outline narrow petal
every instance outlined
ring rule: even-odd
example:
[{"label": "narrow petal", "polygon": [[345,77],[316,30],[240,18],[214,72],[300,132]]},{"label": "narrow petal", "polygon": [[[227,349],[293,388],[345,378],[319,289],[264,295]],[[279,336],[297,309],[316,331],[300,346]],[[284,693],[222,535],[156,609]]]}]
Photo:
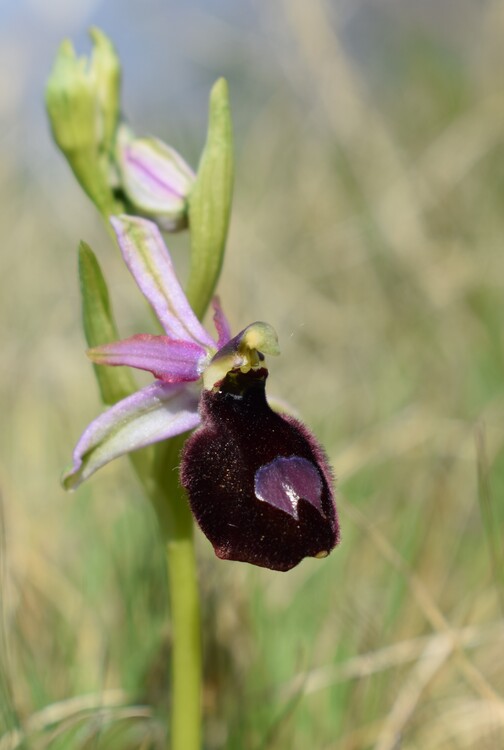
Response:
[{"label": "narrow petal", "polygon": [[192,429],[198,425],[200,421],[197,409],[198,402],[197,393],[188,387],[155,382],[118,403],[106,411],[90,424],[83,434],[76,447],[73,456],[73,466],[63,477],[62,482],[65,489],[74,489],[97,470],[112,460],[127,453]]},{"label": "narrow petal", "polygon": [[212,304],[214,311],[213,320],[218,336],[218,347],[219,349],[225,345],[231,338],[231,329],[228,321],[222,309],[220,302],[220,299],[217,295],[212,298]]},{"label": "narrow petal", "polygon": [[148,220],[123,215],[111,219],[124,259],[141,290],[152,306],[169,337],[179,340],[193,341],[207,347],[215,347],[215,342],[205,330],[192,310],[176,276],[170,256],[157,226]]},{"label": "narrow petal", "polygon": [[88,350],[88,355],[95,364],[114,366],[125,365],[149,371],[157,378],[167,383],[178,383],[198,380],[204,365],[206,356],[206,350],[196,343],[189,341],[177,341],[164,336],[159,336],[147,334],[140,334],[130,338],[99,346]]}]

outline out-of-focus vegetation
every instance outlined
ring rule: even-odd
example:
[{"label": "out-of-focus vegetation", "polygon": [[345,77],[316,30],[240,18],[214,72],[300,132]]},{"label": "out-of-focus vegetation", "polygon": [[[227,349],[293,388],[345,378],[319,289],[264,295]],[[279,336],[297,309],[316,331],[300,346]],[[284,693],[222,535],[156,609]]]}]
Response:
[{"label": "out-of-focus vegetation", "polygon": [[[255,5],[253,31],[230,10],[219,17],[195,11],[179,28],[203,65],[202,80],[224,73],[230,80],[237,135],[236,197],[220,294],[236,330],[256,319],[268,320],[278,331],[284,355],[271,364],[270,391],[292,402],[324,443],[337,473],[343,542],[326,561],[306,561],[288,575],[215,560],[201,534],[198,538],[205,627],[205,733],[207,750],[362,750],[504,748],[504,202],[502,81],[504,17],[500,3],[481,4],[470,19],[454,11],[448,22],[433,4],[431,26],[411,24],[415,2],[397,16],[375,13],[367,23],[365,42],[345,33],[345,5],[285,0]],[[105,266],[123,335],[150,329],[150,317],[98,220],[55,151],[45,157],[13,136],[19,124],[10,122],[0,136],[1,293],[0,440],[1,542],[0,749],[146,750],[163,747],[163,716],[169,696],[168,656],[170,648],[165,575],[155,522],[125,459],[111,465],[71,497],[59,489],[58,478],[82,429],[100,408],[92,371],[84,357],[76,273],[77,240],[89,241]],[[142,123],[196,159],[205,124],[178,114],[160,92],[143,59],[143,74],[125,80],[127,100],[137,84],[156,115]],[[184,274],[184,238],[169,241]],[[149,25],[144,22],[143,55],[149,57]],[[121,49],[127,72],[134,67],[127,49]],[[200,86],[198,108],[207,106]]]}]

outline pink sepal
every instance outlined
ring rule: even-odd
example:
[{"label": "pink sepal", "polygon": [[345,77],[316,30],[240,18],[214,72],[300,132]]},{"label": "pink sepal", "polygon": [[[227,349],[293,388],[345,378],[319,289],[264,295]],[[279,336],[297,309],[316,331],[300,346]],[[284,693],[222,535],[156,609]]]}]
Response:
[{"label": "pink sepal", "polygon": [[202,326],[191,307],[176,276],[171,258],[158,228],[153,222],[135,217],[123,215],[119,217],[112,217],[111,222],[124,258],[127,265],[142,292],[152,306],[167,335],[176,340],[192,341],[206,347],[215,347],[215,342]]},{"label": "pink sepal", "polygon": [[119,402],[103,413],[86,428],[73,453],[73,466],[62,478],[63,486],[67,489],[74,489],[101,467],[116,458],[127,453],[193,429],[199,424],[197,388],[186,385],[173,385],[157,381]]},{"label": "pink sepal", "polygon": [[167,383],[179,383],[198,380],[204,365],[206,350],[198,344],[190,341],[173,340],[166,336],[145,334],[140,334],[126,339],[96,347],[88,351],[88,355],[94,363],[112,366],[126,365],[151,372],[157,378]]}]

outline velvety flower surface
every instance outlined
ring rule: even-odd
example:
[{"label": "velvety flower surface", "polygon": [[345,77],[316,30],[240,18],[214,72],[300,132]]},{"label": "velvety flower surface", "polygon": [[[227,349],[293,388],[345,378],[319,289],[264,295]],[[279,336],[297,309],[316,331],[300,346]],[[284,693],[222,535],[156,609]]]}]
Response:
[{"label": "velvety flower surface", "polygon": [[187,492],[195,518],[220,558],[243,561],[277,570],[289,570],[307,556],[326,557],[338,541],[338,527],[332,489],[332,475],[322,448],[304,426],[292,417],[275,413],[268,405],[265,393],[266,369],[262,367],[244,373],[239,370],[229,372],[212,390],[203,390],[200,407],[202,424],[186,442],[182,456],[181,481]]},{"label": "velvety flower surface", "polygon": [[229,326],[217,298],[214,303],[215,338],[203,327],[192,310],[174,272],[172,261],[156,225],[144,219],[124,216],[111,219],[122,254],[141,291],[152,306],[165,332],[161,335],[142,334],[94,348],[87,353],[96,365],[126,365],[152,372],[156,381],[109,408],[88,426],[75,448],[72,467],[63,478],[64,487],[72,490],[102,466],[121,455],[199,427],[186,442],[181,462],[181,481],[186,490],[194,516],[220,558],[247,562],[278,570],[289,570],[307,556],[326,557],[338,541],[339,531],[332,489],[332,474],[321,446],[306,428],[294,418],[274,412],[267,403],[265,392],[267,373],[264,354],[278,354],[278,342],[274,331],[267,323],[253,323],[231,339]]}]

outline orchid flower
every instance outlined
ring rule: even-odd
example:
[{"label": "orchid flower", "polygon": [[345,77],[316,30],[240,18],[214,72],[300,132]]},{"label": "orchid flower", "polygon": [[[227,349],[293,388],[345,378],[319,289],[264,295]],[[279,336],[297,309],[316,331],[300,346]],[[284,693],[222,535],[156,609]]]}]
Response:
[{"label": "orchid flower", "polygon": [[265,354],[279,354],[277,336],[269,323],[255,322],[233,337],[217,297],[213,300],[216,336],[212,336],[201,324],[190,305],[175,274],[171,258],[156,225],[142,218],[122,216],[111,219],[123,257],[139,288],[153,308],[165,333],[161,335],[141,334],[90,349],[87,354],[95,364],[114,366],[125,365],[152,372],[155,381],[115,404],[90,424],[75,447],[72,467],[62,480],[66,489],[73,489],[104,465],[118,456],[201,427],[186,442],[181,461],[181,483],[186,489],[193,514],[220,558],[245,561],[279,570],[288,570],[306,556],[325,557],[337,542],[339,533],[332,488],[332,474],[322,448],[304,425],[289,416],[277,414],[268,405],[265,394]]}]

